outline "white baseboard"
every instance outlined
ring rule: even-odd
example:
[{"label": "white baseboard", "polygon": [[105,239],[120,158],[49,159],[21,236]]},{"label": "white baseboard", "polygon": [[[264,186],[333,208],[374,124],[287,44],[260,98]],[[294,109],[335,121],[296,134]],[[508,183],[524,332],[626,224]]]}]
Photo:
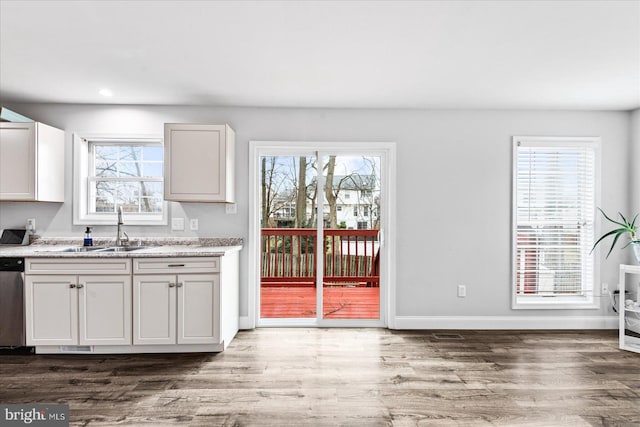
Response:
[{"label": "white baseboard", "polygon": [[[617,329],[619,324],[618,316],[556,316],[552,317],[526,316],[396,316],[389,329],[451,329],[464,330],[475,329],[479,330],[488,329],[502,329],[506,330],[517,329]],[[256,328],[249,316],[239,316],[239,329],[244,330]]]},{"label": "white baseboard", "polygon": [[254,329],[255,327],[249,316],[240,316],[239,319],[239,329],[243,330]]},{"label": "white baseboard", "polygon": [[396,316],[393,329],[455,329],[459,330],[472,329],[478,330],[489,329],[502,329],[506,330],[519,329],[618,329],[619,321],[618,316],[557,316],[553,317],[527,316]]}]

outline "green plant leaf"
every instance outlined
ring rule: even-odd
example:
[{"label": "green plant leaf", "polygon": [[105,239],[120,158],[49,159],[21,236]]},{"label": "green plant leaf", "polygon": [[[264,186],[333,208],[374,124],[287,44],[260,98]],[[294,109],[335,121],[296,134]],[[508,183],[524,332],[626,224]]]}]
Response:
[{"label": "green plant leaf", "polygon": [[618,211],[618,214],[622,219],[624,223],[625,227],[629,228],[630,224],[627,220],[620,211],[619,213]]},{"label": "green plant leaf", "polygon": [[607,259],[612,252],[619,240],[625,233],[629,233],[630,237],[630,242],[625,245],[623,249],[627,247],[632,242],[638,240],[636,237],[637,230],[636,223],[640,215],[640,214],[636,214],[630,222],[621,212],[616,212],[621,219],[622,223],[609,217],[600,207],[596,208],[601,212],[604,218],[608,220],[608,221],[621,227],[608,232],[599,238],[593,246],[590,253],[594,251],[596,246],[607,237],[613,235],[615,236],[611,244],[611,246],[606,256]]},{"label": "green plant leaf", "polygon": [[620,235],[620,234],[625,231],[622,229],[617,229],[609,232],[600,237],[594,244],[590,252],[591,253],[593,252],[598,244],[607,237],[611,235],[617,234]]},{"label": "green plant leaf", "polygon": [[606,257],[607,259],[613,250],[615,246],[615,245],[619,239],[622,234],[623,233],[620,233],[616,235],[613,241],[609,251]]},{"label": "green plant leaf", "polygon": [[607,220],[620,226],[625,227],[625,224],[623,224],[608,217],[605,213],[601,208],[597,208]]}]

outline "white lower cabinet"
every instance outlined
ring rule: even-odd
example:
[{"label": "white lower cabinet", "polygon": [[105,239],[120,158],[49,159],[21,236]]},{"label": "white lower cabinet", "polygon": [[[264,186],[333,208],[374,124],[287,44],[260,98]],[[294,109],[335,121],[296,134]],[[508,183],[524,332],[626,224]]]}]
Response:
[{"label": "white lower cabinet", "polygon": [[[131,262],[127,260],[120,260],[113,262],[103,262],[99,260],[66,260],[42,258],[26,259],[25,288],[26,344],[35,346],[66,345],[70,346],[81,345],[95,346],[106,345],[130,345],[132,341],[131,334],[132,311],[131,298]],[[71,274],[80,271],[86,274]],[[104,274],[110,272],[123,274]]]},{"label": "white lower cabinet", "polygon": [[180,275],[134,275],[134,308],[133,312],[134,344],[216,344],[220,342],[219,320],[216,315],[219,298],[219,276],[215,274],[184,274]]},{"label": "white lower cabinet", "polygon": [[76,286],[76,276],[57,275],[55,276],[26,276],[25,298],[26,330],[26,345],[78,345],[78,294]]},{"label": "white lower cabinet", "polygon": [[123,275],[107,276],[75,275],[35,275],[26,277],[26,307],[27,345],[114,345],[131,344],[131,277]]},{"label": "white lower cabinet", "polygon": [[37,353],[141,353],[224,351],[238,331],[239,309],[238,278],[239,274],[238,251],[231,251],[222,256],[185,257],[101,258],[57,258],[37,257],[25,259],[25,281],[27,345],[35,346]]}]

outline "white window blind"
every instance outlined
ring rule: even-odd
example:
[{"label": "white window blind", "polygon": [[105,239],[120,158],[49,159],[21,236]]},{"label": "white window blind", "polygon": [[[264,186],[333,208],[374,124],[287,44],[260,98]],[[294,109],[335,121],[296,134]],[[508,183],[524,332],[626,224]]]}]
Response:
[{"label": "white window blind", "polygon": [[554,138],[514,137],[514,257],[514,308],[566,305],[593,304],[594,278],[594,258],[590,253],[595,234],[596,160],[599,145],[596,138]]}]

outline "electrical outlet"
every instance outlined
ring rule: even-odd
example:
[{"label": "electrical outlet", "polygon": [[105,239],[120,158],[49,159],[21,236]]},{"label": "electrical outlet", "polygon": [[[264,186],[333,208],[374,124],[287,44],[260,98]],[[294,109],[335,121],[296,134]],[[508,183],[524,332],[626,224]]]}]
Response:
[{"label": "electrical outlet", "polygon": [[171,229],[174,231],[180,231],[184,230],[184,218],[172,218],[172,222]]},{"label": "electrical outlet", "polygon": [[225,206],[225,210],[226,214],[237,214],[237,205],[234,203],[230,204],[226,204]]},{"label": "electrical outlet", "polygon": [[601,289],[601,293],[604,294],[608,294],[609,292],[609,288],[608,283],[602,283]]},{"label": "electrical outlet", "polygon": [[199,229],[199,222],[197,218],[193,218],[191,219],[190,220],[190,230],[195,231]]},{"label": "electrical outlet", "polygon": [[36,229],[35,220],[35,218],[28,218],[26,222],[26,230],[29,232],[34,233]]},{"label": "electrical outlet", "polygon": [[458,285],[457,289],[457,293],[458,297],[466,297],[466,286],[464,285]]}]

